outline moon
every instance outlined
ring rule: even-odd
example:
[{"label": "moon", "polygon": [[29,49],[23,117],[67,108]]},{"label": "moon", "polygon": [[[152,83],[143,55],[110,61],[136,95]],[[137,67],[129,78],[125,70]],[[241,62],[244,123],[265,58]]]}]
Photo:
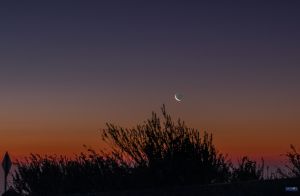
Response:
[{"label": "moon", "polygon": [[183,95],[178,93],[177,92],[174,96],[175,100],[179,102],[181,102],[183,99]]}]

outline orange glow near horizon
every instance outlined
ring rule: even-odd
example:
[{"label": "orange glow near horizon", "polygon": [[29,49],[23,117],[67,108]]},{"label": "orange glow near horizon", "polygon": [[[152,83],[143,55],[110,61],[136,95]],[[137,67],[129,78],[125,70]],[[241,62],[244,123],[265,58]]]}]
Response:
[{"label": "orange glow near horizon", "polygon": [[[297,145],[299,135],[296,131],[298,127],[297,123],[286,123],[277,121],[271,122],[254,121],[250,122],[242,121],[238,123],[230,122],[230,120],[220,120],[219,123],[207,120],[198,121],[191,116],[185,121],[189,127],[199,128],[200,131],[206,130],[210,133],[213,133],[214,143],[217,148],[221,153],[226,154],[232,161],[236,161],[241,157],[246,155],[258,161],[263,157],[267,164],[276,165],[280,164],[285,159],[281,155],[288,151],[291,143]],[[67,124],[56,125],[57,131],[51,131],[55,128],[54,124],[42,132],[39,131],[41,126],[34,127],[30,130],[23,129],[23,135],[18,131],[16,127],[1,137],[1,149],[0,153],[4,154],[5,151],[9,151],[13,159],[21,159],[32,153],[54,155],[64,155],[72,158],[74,155],[85,151],[84,144],[96,150],[103,150],[104,145],[101,139],[101,130],[97,121],[88,125],[81,122],[73,122],[69,128]],[[135,124],[143,122],[142,118],[150,117],[150,115],[142,115],[139,117],[140,121],[131,121],[126,118],[120,121],[120,125],[124,127],[133,127]],[[282,131],[286,129],[290,130],[289,135],[285,135]],[[173,111],[175,121],[178,113]],[[118,121],[115,118],[114,122]]]}]

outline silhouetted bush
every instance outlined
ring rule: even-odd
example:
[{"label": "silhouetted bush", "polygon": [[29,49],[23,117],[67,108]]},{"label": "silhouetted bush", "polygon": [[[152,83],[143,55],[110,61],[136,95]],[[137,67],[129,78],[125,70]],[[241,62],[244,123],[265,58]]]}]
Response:
[{"label": "silhouetted bush", "polygon": [[213,144],[213,137],[204,131],[202,138],[199,131],[188,127],[179,119],[176,124],[166,112],[165,105],[162,108],[162,120],[153,112],[151,118],[135,128],[127,129],[110,124],[107,124],[107,128],[103,130],[102,139],[108,143],[112,150],[114,157],[123,160],[125,159],[133,165],[134,169],[131,178],[134,184],[138,186],[156,186],[165,185],[188,184],[194,183],[203,184],[207,184],[217,182],[228,182],[230,175],[230,165],[225,156],[218,152]]},{"label": "silhouetted bush", "polygon": [[278,171],[279,174],[283,177],[300,177],[300,155],[297,151],[295,147],[292,145],[290,146],[291,150],[285,154],[285,156],[287,159],[287,164],[286,164],[284,169],[279,168]]},{"label": "silhouetted bush", "polygon": [[258,165],[256,161],[251,160],[246,156],[244,156],[238,163],[237,167],[233,168],[232,177],[232,181],[235,182],[245,181],[256,180],[261,180],[263,179],[264,171],[264,162],[263,158],[262,161],[261,165]]},{"label": "silhouetted bush", "polygon": [[196,129],[189,128],[180,119],[175,123],[167,113],[164,104],[162,109],[162,118],[160,118],[153,112],[151,118],[147,120],[141,125],[136,126],[135,128],[127,129],[110,124],[102,131],[101,137],[109,146],[108,152],[97,153],[89,148],[88,152],[79,154],[73,159],[69,159],[63,156],[43,156],[32,154],[23,161],[17,161],[17,169],[13,177],[13,186],[15,191],[24,195],[28,194],[33,195],[50,195],[70,193],[89,193],[113,190],[152,187],[180,185],[195,184],[208,184],[220,182],[240,181],[258,179],[262,179],[263,166],[259,167],[255,162],[250,160],[245,156],[236,168],[232,167],[232,163],[228,160],[226,156],[218,152],[214,146],[212,134],[205,132],[202,134]]},{"label": "silhouetted bush", "polygon": [[90,193],[113,189],[121,188],[120,184],[123,179],[123,176],[127,175],[127,170],[126,166],[122,165],[111,158],[101,156],[90,149],[88,154],[81,154],[72,160],[62,156],[43,156],[32,154],[24,161],[17,161],[17,170],[13,176],[13,180],[14,188],[18,193],[34,195],[52,195],[58,193],[79,193],[90,192]]}]

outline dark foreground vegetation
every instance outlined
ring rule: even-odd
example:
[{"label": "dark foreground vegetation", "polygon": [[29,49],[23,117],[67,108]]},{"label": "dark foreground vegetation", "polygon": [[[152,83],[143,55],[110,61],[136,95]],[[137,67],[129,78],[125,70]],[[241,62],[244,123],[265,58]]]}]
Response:
[{"label": "dark foreground vegetation", "polygon": [[[189,191],[196,190],[209,191],[204,195],[213,195],[222,190],[224,194],[235,190],[242,192],[249,188],[255,192],[255,188],[260,192],[269,188],[274,183],[284,184],[288,177],[294,177],[294,182],[299,184],[300,168],[300,156],[292,145],[292,151],[285,154],[289,162],[286,166],[286,170],[279,170],[271,175],[265,176],[265,168],[263,160],[259,163],[250,159],[246,156],[242,158],[237,165],[233,165],[231,160],[217,150],[213,143],[213,136],[204,131],[201,135],[198,130],[187,127],[183,121],[174,122],[163,106],[162,111],[162,118],[158,117],[156,113],[152,113],[152,117],[134,128],[127,129],[108,123],[106,128],[101,132],[102,140],[106,142],[110,148],[108,151],[97,152],[91,149],[76,156],[76,158],[70,159],[63,156],[43,156],[32,154],[23,161],[17,161],[17,170],[13,176],[13,185],[10,190],[20,195],[53,195],[99,193],[103,195],[110,195],[109,191],[121,191],[117,195],[124,195],[129,190],[168,190],[171,195],[173,189],[188,187]],[[139,192],[140,196],[148,194]],[[158,192],[151,195],[159,195]],[[248,188],[237,188],[245,186]],[[233,191],[230,195],[235,195]]]},{"label": "dark foreground vegetation", "polygon": [[[298,186],[299,188],[300,182],[300,178],[288,178],[286,179],[278,179],[259,181],[244,181],[240,182],[215,184],[203,185],[190,185],[180,186],[166,187],[147,189],[137,190],[115,191],[111,191],[92,194],[94,196],[158,196],[199,196],[197,195],[204,196],[280,196],[299,195],[299,192],[286,192],[284,187]],[[70,196],[92,196],[89,194],[71,194]]]}]

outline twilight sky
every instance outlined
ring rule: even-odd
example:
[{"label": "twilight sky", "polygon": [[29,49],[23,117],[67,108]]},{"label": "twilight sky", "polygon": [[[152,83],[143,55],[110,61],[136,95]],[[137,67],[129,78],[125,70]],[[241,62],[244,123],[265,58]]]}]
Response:
[{"label": "twilight sky", "polygon": [[[191,126],[201,130],[206,129],[214,134],[216,145],[221,151],[234,157],[246,154],[255,157],[263,156],[268,160],[277,160],[289,147],[291,143],[299,147],[300,129],[300,36],[300,5],[297,1],[264,3],[260,1],[243,1],[243,4],[222,2],[200,3],[196,1],[118,1],[44,1],[0,2],[0,154],[7,150],[15,157],[26,155],[30,152],[45,153],[71,154],[83,150],[82,144],[101,147],[100,129],[105,127],[105,122],[112,122],[125,127],[131,127],[141,122],[151,115],[151,111],[159,111],[163,102],[174,117],[181,117]],[[182,103],[176,103],[173,96],[178,91],[186,97]]]}]

